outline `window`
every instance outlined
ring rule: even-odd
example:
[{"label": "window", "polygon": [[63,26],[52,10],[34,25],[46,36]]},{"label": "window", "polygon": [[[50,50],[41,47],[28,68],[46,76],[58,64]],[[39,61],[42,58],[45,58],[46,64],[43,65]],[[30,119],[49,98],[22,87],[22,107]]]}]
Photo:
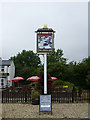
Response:
[{"label": "window", "polygon": [[5,80],[1,79],[1,83],[2,82]]},{"label": "window", "polygon": [[3,84],[5,83],[1,83],[1,86],[5,85]]},{"label": "window", "polygon": [[4,79],[1,79],[1,86],[4,86]]},{"label": "window", "polygon": [[4,66],[1,66],[1,71],[4,72]]}]

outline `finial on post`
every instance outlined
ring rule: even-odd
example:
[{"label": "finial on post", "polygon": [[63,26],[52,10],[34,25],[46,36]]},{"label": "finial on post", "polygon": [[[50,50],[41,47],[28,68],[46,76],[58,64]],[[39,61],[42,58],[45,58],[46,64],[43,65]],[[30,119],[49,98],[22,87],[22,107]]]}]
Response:
[{"label": "finial on post", "polygon": [[47,28],[47,24],[45,24],[43,28]]}]

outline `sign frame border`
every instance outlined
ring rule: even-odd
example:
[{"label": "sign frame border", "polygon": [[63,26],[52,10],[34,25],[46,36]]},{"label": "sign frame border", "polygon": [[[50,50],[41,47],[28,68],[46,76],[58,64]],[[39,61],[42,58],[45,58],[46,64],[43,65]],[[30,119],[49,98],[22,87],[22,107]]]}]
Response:
[{"label": "sign frame border", "polygon": [[[38,54],[41,53],[39,54],[44,53],[52,53],[54,50],[54,33],[52,32],[48,33],[44,32],[45,33],[40,32],[42,33],[37,33],[37,52]],[[38,44],[38,35],[41,35],[39,34],[43,35],[44,34],[49,35],[50,34],[51,35],[52,33],[52,48],[50,49],[41,49],[40,51]]]},{"label": "sign frame border", "polygon": [[44,111],[40,111],[40,95],[39,98],[39,116],[41,112],[45,113],[44,112],[48,113],[51,112],[51,116],[52,114],[52,95],[50,94],[41,94],[44,95],[50,95],[51,97],[51,111]]}]

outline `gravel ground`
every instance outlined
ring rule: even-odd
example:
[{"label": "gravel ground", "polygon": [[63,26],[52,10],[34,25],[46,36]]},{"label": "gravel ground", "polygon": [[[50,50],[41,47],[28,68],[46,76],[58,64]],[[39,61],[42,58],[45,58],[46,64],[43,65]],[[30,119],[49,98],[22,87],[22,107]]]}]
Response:
[{"label": "gravel ground", "polygon": [[73,104],[52,104],[52,115],[50,114],[42,114],[42,112],[39,116],[39,105],[25,104],[2,104],[2,118],[88,118],[88,103],[75,103]]}]

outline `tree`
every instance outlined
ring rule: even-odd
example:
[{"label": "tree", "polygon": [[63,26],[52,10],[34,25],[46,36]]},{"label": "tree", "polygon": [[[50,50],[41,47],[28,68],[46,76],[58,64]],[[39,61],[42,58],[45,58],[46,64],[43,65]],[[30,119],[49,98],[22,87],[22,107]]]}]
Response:
[{"label": "tree", "polygon": [[58,78],[59,79],[63,79],[65,74],[64,75],[66,68],[67,65],[66,65],[62,63],[56,62],[57,63],[52,63],[48,64],[48,73],[52,76],[54,76]]},{"label": "tree", "polygon": [[30,66],[31,67],[32,66],[37,68],[40,63],[41,63],[40,59],[34,52],[29,50],[30,51],[23,50],[22,52],[17,54],[18,55],[10,58],[10,59],[14,61],[15,64],[19,64],[23,67],[26,67]]},{"label": "tree", "polygon": [[88,72],[88,75],[86,77],[86,83],[89,90],[90,90],[90,72]]},{"label": "tree", "polygon": [[52,76],[54,76],[60,79],[62,79],[64,71],[65,71],[66,67],[66,61],[67,59],[63,57],[63,50],[59,49],[56,51],[55,52],[55,49],[53,54],[48,56],[48,73]]},{"label": "tree", "polygon": [[87,71],[86,76],[85,74],[86,80],[85,78],[86,82],[85,80],[86,84],[85,82],[87,89],[90,89],[90,57],[87,58],[83,59],[82,63],[84,64]]},{"label": "tree", "polygon": [[15,72],[16,72],[15,76],[21,76],[25,78],[25,80],[27,76],[28,77],[34,75],[35,75],[36,71],[36,70],[41,63],[40,59],[34,52],[29,50],[29,51],[24,50],[20,53],[19,53],[15,56],[10,58],[10,60],[13,60],[15,65]]},{"label": "tree", "polygon": [[89,83],[89,78],[90,72],[89,74],[90,69],[89,65],[90,63],[89,59],[88,61],[89,58],[82,60],[82,62],[78,63],[74,62],[74,61],[69,63],[67,69],[66,68],[66,73],[64,74],[64,78],[65,82],[66,80],[74,84],[74,85],[80,87],[78,88],[88,89],[89,87],[89,85],[90,81]]},{"label": "tree", "polygon": [[48,64],[51,63],[56,63],[57,62],[66,64],[66,61],[67,59],[63,57],[63,50],[59,49],[56,51],[54,49],[54,51],[52,55],[48,55]]},{"label": "tree", "polygon": [[[80,87],[78,88],[89,89],[90,87],[90,57],[88,58],[83,59],[82,62],[78,63],[73,61],[67,64],[67,62],[66,64],[67,59],[63,57],[63,50],[59,49],[56,52],[54,49],[54,53],[52,55],[48,55],[48,59],[46,60],[48,60],[47,64],[48,74],[49,72],[50,76],[54,76],[58,78],[60,80],[66,81],[75,84],[73,85]],[[41,63],[40,58],[32,51],[28,51],[24,50],[20,53],[19,53],[15,56],[10,58],[10,60],[13,60],[15,65],[15,72],[16,72],[15,76],[20,76],[24,78],[24,79],[28,79],[27,78],[32,76],[35,75],[39,76],[41,72],[45,71],[44,70],[44,66]]]}]

